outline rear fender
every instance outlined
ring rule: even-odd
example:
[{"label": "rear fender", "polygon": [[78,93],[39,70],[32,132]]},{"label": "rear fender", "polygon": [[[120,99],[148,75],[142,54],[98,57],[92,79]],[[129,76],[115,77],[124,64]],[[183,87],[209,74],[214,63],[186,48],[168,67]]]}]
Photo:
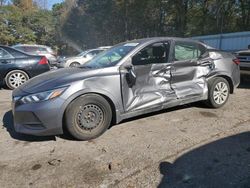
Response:
[{"label": "rear fender", "polygon": [[221,71],[217,71],[219,72],[213,72],[209,75],[207,77],[207,82],[211,82],[212,79],[216,77],[220,77],[224,78],[228,81],[230,88],[230,93],[233,94],[234,92],[234,85],[233,81],[231,77],[232,76],[227,73],[228,72]]}]

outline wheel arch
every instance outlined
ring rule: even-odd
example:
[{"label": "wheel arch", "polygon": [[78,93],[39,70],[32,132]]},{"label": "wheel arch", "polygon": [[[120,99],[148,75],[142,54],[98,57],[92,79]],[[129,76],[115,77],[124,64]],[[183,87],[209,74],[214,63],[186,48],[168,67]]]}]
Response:
[{"label": "wheel arch", "polygon": [[25,70],[20,68],[15,68],[7,70],[4,76],[4,80],[8,74],[13,71],[21,71],[26,73],[29,77],[30,80],[31,76],[28,72],[28,71]]},{"label": "wheel arch", "polygon": [[230,94],[233,94],[234,92],[234,86],[233,81],[231,77],[225,74],[218,74],[216,75],[215,75],[209,78],[208,81],[212,80],[211,79],[220,77],[226,79],[229,84],[230,88]]},{"label": "wheel arch", "polygon": [[85,95],[89,94],[93,94],[101,96],[108,102],[111,108],[112,112],[112,119],[111,126],[118,123],[120,119],[119,112],[118,114],[119,105],[112,95],[111,95],[106,92],[90,91],[82,91],[78,92],[72,96],[65,102],[63,110],[62,123],[62,124],[63,131],[67,130],[65,128],[65,114],[68,107],[71,103],[79,97]]},{"label": "wheel arch", "polygon": [[72,61],[69,63],[69,67],[70,66],[75,63],[81,65],[81,63],[77,61]]}]

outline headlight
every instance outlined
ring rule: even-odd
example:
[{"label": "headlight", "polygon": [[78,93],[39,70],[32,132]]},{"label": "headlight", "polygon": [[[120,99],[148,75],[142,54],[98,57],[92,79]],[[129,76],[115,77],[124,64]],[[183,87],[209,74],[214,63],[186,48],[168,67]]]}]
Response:
[{"label": "headlight", "polygon": [[22,103],[31,103],[44,101],[52,99],[57,97],[61,95],[66,89],[66,87],[64,88],[60,88],[53,90],[43,92],[30,95],[23,97],[20,99]]}]

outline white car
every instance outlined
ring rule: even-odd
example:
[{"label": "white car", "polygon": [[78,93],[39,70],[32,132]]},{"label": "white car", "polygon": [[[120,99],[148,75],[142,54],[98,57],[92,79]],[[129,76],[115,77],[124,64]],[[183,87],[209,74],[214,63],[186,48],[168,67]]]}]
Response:
[{"label": "white car", "polygon": [[88,50],[82,52],[76,56],[63,59],[59,60],[57,67],[61,68],[70,67],[77,67],[81,65],[82,65],[87,62],[100,53],[110,48],[111,47],[100,47],[96,49],[92,49]]}]

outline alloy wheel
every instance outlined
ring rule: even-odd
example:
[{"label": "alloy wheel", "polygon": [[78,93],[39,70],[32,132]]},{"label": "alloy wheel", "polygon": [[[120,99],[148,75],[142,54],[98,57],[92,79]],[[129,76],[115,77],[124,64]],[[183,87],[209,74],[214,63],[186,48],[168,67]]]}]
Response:
[{"label": "alloy wheel", "polygon": [[227,99],[229,94],[229,89],[226,83],[222,82],[218,82],[215,87],[214,89],[213,96],[215,102],[220,105],[226,102]]},{"label": "alloy wheel", "polygon": [[16,88],[20,86],[25,83],[28,79],[26,75],[20,72],[16,72],[14,73],[9,76],[9,80],[8,80],[11,87]]}]

